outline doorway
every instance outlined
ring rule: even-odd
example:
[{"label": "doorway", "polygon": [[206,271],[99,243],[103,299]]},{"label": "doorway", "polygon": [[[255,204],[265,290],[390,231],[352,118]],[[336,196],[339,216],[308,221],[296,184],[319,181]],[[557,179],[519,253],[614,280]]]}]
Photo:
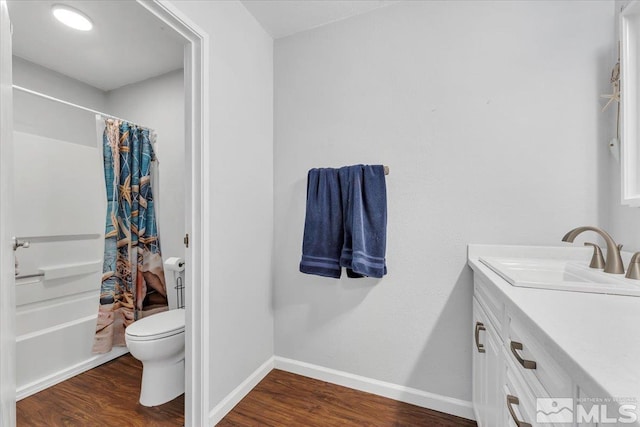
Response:
[{"label": "doorway", "polygon": [[[206,389],[204,382],[197,373],[201,372],[204,359],[202,355],[207,353],[202,338],[201,324],[203,308],[202,288],[203,268],[203,241],[200,237],[201,220],[208,211],[201,196],[208,184],[201,179],[202,170],[200,164],[206,130],[202,123],[206,97],[200,90],[204,85],[206,73],[205,49],[207,41],[205,35],[176,14],[169,6],[156,3],[142,3],[131,3],[139,8],[138,13],[143,13],[161,23],[162,31],[173,31],[183,40],[184,80],[185,125],[183,133],[185,141],[184,154],[185,201],[184,230],[191,235],[190,244],[185,250],[184,256],[191,268],[187,270],[186,283],[193,285],[186,287],[186,303],[187,307],[186,326],[186,425],[199,425],[206,412],[206,405],[202,404]],[[13,416],[4,404],[11,399],[11,391],[3,387],[2,394],[3,424],[11,425]],[[2,353],[3,362],[12,359],[4,353],[12,351],[3,346]],[[7,96],[3,90],[3,108],[6,104]],[[2,217],[2,228],[6,232],[7,224]],[[21,268],[32,267],[27,261]],[[3,276],[3,289],[8,284]],[[3,48],[3,64],[7,58]],[[3,132],[7,120],[2,120]],[[92,233],[78,233],[86,237]],[[11,14],[11,2],[9,2],[9,11]],[[90,2],[96,4],[109,2]],[[67,2],[80,4],[85,2]],[[3,386],[8,383],[3,381]]]}]

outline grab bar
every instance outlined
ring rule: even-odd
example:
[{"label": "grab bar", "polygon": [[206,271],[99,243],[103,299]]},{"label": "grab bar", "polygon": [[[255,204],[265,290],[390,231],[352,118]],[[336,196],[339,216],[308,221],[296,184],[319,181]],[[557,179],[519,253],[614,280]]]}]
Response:
[{"label": "grab bar", "polygon": [[15,279],[22,279],[38,277],[44,277],[45,273],[43,272],[39,273],[29,274],[22,275],[19,275],[15,276]]},{"label": "grab bar", "polygon": [[15,276],[15,279],[20,279],[38,277],[43,277],[47,280],[52,280],[65,278],[74,276],[83,275],[99,272],[102,264],[102,260],[95,260],[97,261],[82,262],[78,263],[52,266],[40,267],[38,273],[27,274]]}]

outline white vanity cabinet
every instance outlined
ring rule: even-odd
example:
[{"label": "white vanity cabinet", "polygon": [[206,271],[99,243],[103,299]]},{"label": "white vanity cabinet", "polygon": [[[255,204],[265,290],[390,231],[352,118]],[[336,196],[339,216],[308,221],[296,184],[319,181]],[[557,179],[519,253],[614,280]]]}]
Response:
[{"label": "white vanity cabinet", "polygon": [[[537,423],[537,398],[573,398],[575,394],[572,380],[545,350],[543,346],[527,329],[527,324],[525,318],[507,309],[492,284],[476,276],[474,280],[473,319],[473,356],[472,360],[473,378],[472,398],[478,427],[496,427],[507,426],[520,427],[543,426],[556,427],[573,426],[573,423]],[[571,415],[573,406],[567,409]]]},{"label": "white vanity cabinet", "polygon": [[495,327],[476,299],[474,299],[473,306],[474,331],[473,356],[473,383],[472,396],[476,418],[479,426],[496,426],[501,424],[497,421],[500,419],[499,403],[501,399],[502,369],[500,338]]},{"label": "white vanity cabinet", "polygon": [[[587,268],[591,253],[590,248],[486,245],[468,245],[468,263],[474,273],[472,336],[472,399],[477,422],[480,427],[579,427],[640,426],[640,307],[640,297],[550,289],[513,285],[499,272],[487,265],[487,259],[499,262],[508,267],[508,263],[546,272],[541,266],[574,263]],[[623,253],[623,260],[627,265],[632,254]]]}]

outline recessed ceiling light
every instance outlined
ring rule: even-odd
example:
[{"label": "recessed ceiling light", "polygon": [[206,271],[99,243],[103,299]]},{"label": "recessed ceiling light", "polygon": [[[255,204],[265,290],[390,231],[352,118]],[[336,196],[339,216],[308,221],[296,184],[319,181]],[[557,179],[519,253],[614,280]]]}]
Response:
[{"label": "recessed ceiling light", "polygon": [[64,5],[58,4],[52,6],[52,13],[57,20],[66,25],[77,30],[84,31],[90,31],[93,27],[92,22],[87,15],[74,8]]}]

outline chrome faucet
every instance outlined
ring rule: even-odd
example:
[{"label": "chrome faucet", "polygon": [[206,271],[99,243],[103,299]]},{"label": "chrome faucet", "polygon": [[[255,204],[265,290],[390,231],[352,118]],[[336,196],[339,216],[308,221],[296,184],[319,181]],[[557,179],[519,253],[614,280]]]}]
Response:
[{"label": "chrome faucet", "polygon": [[578,227],[568,232],[561,240],[565,242],[573,242],[578,235],[585,231],[593,231],[597,233],[605,240],[607,247],[607,251],[604,272],[615,274],[624,274],[624,268],[620,253],[620,250],[618,246],[609,234],[600,228],[591,226],[584,226],[582,227]]}]

